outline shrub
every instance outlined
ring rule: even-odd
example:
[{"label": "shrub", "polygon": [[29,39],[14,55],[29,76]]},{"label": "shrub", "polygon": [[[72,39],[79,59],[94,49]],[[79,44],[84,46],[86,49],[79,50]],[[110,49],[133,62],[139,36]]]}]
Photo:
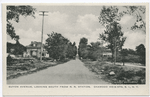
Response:
[{"label": "shrub", "polygon": [[130,71],[126,71],[122,68],[121,68],[117,71],[116,78],[118,80],[120,80],[129,79],[135,76],[135,75],[134,71],[128,70]]},{"label": "shrub", "polygon": [[136,72],[136,76],[138,76],[142,78],[145,78],[145,70],[141,70]]}]

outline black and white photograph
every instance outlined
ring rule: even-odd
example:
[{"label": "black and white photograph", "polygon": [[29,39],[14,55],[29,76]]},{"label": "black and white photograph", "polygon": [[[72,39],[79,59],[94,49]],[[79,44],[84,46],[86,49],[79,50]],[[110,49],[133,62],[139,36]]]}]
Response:
[{"label": "black and white photograph", "polygon": [[35,5],[25,4],[23,5],[7,4],[6,9],[6,51],[6,81],[7,85],[27,85],[37,84],[35,85],[46,84],[56,84],[60,85],[63,84],[67,85],[71,84],[82,85],[86,84],[91,85],[97,84],[104,85],[146,85],[146,66],[148,65],[146,59],[146,49],[147,49],[146,38],[147,33],[146,26],[147,25],[146,18],[146,10],[147,10],[145,5],[106,5],[81,5],[83,4],[75,5]]}]

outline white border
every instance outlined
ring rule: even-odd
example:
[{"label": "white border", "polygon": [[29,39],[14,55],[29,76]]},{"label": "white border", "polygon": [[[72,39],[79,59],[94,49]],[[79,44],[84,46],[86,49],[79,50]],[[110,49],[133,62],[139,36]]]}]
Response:
[{"label": "white border", "polygon": [[[114,1],[110,0],[81,0],[83,1],[79,0],[62,0],[64,1],[58,0],[31,0],[33,1],[29,0],[12,0],[14,1],[8,0],[0,0],[0,3],[148,3],[146,2],[150,3],[150,0],[124,0],[126,1],[118,0],[112,0]],[[1,45],[0,52],[1,53],[0,56],[0,97],[2,97],[2,17],[1,19],[2,15],[2,5],[0,5],[0,19],[1,17],[0,22],[0,33],[1,31],[0,36],[0,41]],[[150,46],[150,41],[149,44]],[[149,54],[150,56],[150,51]],[[150,62],[149,63],[150,65]],[[150,71],[149,72],[150,74]]]}]

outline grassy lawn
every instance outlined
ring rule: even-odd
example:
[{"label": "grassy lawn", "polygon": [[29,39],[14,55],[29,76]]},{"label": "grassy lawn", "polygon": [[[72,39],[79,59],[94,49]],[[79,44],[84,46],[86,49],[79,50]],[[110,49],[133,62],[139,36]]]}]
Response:
[{"label": "grassy lawn", "polygon": [[91,71],[102,77],[103,80],[104,78],[104,80],[109,82],[113,84],[145,84],[145,68],[142,68],[129,66],[113,65],[113,62],[112,64],[110,63],[105,62],[93,61],[87,60],[83,60],[81,61],[85,63],[84,65]]}]

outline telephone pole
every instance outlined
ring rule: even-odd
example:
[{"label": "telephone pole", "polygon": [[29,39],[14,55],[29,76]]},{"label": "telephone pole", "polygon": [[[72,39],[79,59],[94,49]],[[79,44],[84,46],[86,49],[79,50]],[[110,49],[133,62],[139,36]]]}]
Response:
[{"label": "telephone pole", "polygon": [[44,21],[44,16],[45,16],[49,16],[44,14],[49,12],[47,11],[38,11],[43,13],[38,15],[40,15],[43,16],[42,23],[42,27],[41,40],[41,44],[40,57],[40,61],[42,61],[42,57],[43,47],[43,33]]}]

